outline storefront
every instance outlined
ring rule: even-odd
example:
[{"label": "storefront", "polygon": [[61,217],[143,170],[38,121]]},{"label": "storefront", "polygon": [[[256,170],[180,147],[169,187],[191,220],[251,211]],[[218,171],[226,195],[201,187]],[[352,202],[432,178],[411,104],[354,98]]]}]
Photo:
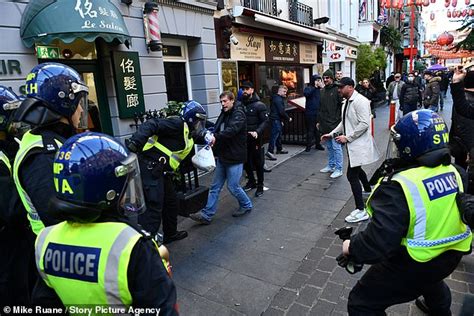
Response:
[{"label": "storefront", "polygon": [[0,84],[10,87],[18,94],[23,94],[25,77],[34,66],[43,62],[59,62],[70,66],[79,72],[90,89],[89,100],[91,116],[89,122],[89,129],[106,132],[115,136],[124,137],[135,131],[133,118],[138,114],[150,110],[163,108],[169,100],[180,101],[195,99],[213,112],[218,108],[218,81],[212,7],[204,5],[193,6],[166,0],[156,1],[163,45],[162,51],[150,51],[145,39],[143,7],[146,1],[133,1],[131,5],[124,4],[119,0],[93,0],[85,1],[55,0],[53,6],[50,0],[32,0],[27,3],[0,2],[0,31],[3,37],[0,43]]},{"label": "storefront", "polygon": [[326,41],[324,46],[325,50],[324,64],[335,73],[338,71],[342,71],[343,75],[348,77],[355,78],[355,68],[357,56],[357,50],[356,46],[351,45],[333,41]]},{"label": "storefront", "polygon": [[[291,99],[303,96],[303,91],[312,74],[318,72],[318,64],[322,66],[322,39],[314,36],[320,34],[314,30],[292,24],[293,28],[301,32],[292,32],[290,28],[280,30],[263,23],[259,24],[251,20],[255,17],[255,12],[246,8],[234,8],[234,16],[232,21],[229,17],[222,17],[215,22],[218,53],[220,60],[219,74],[221,90],[229,90],[236,92],[243,81],[249,80],[254,83],[256,91],[264,103],[269,104],[271,96],[277,89],[279,85],[285,85],[288,89],[288,98]],[[240,9],[242,13],[239,17],[235,16]],[[277,20],[278,23],[287,23]]]}]

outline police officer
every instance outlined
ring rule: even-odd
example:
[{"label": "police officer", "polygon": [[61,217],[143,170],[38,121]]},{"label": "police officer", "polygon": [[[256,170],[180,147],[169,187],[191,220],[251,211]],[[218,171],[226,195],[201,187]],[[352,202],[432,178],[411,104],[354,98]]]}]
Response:
[{"label": "police officer", "polygon": [[464,190],[462,175],[463,171],[452,165],[447,145],[448,131],[445,123],[439,115],[430,110],[417,110],[406,115],[390,130],[400,158],[392,161],[389,168],[374,189],[367,202],[367,209],[372,218],[366,229],[343,242],[343,254],[355,263],[367,263],[372,265],[350,292],[348,300],[348,311],[350,315],[380,315],[390,306],[410,301],[423,294],[429,313],[440,315],[450,315],[451,296],[449,288],[443,280],[453,272],[463,256],[471,251],[472,234],[469,228],[462,222],[456,201],[456,194]]},{"label": "police officer", "polygon": [[147,211],[137,219],[141,225],[154,236],[158,233],[161,222],[163,219],[163,240],[165,244],[188,237],[187,231],[177,231],[178,202],[173,177],[174,172],[178,170],[181,161],[187,157],[194,147],[194,138],[202,138],[205,132],[206,112],[202,106],[197,101],[187,101],[183,108],[180,116],[173,116],[166,118],[153,118],[140,125],[138,130],[127,142],[127,147],[133,152],[139,153],[139,158],[145,195],[147,203]]},{"label": "police officer", "polygon": [[11,120],[13,109],[17,107],[20,100],[15,94],[4,86],[0,86],[0,200],[0,259],[0,302],[0,306],[13,305],[25,305],[29,304],[30,285],[32,289],[34,280],[30,284],[28,279],[34,272],[34,265],[29,265],[32,254],[32,245],[34,238],[28,226],[28,222],[25,216],[21,201],[16,191],[12,176],[12,172],[11,163],[18,149],[18,145],[14,139],[15,133],[15,129]]},{"label": "police officer", "polygon": [[[52,199],[52,213],[63,222],[43,229],[38,236],[35,244],[36,264],[42,279],[33,292],[33,304],[59,305],[59,301],[65,306],[106,307],[122,308],[133,307],[156,308],[160,315],[177,315],[176,304],[176,289],[161,258],[157,244],[129,218],[144,211],[145,205],[137,157],[112,137],[100,133],[88,132],[73,136],[65,142],[54,159],[54,181],[57,185],[55,198]],[[112,314],[121,313],[116,308]],[[96,309],[92,313],[101,314]]]},{"label": "police officer", "polygon": [[13,175],[16,186],[28,216],[33,231],[36,235],[44,227],[60,222],[48,213],[49,197],[53,197],[55,192],[53,180],[52,165],[55,153],[65,139],[75,134],[81,123],[87,123],[87,101],[88,89],[77,72],[68,66],[56,63],[44,63],[35,67],[27,77],[26,86],[27,96],[15,114],[15,120],[27,123],[32,126],[32,130],[27,132],[23,137],[13,165]]}]

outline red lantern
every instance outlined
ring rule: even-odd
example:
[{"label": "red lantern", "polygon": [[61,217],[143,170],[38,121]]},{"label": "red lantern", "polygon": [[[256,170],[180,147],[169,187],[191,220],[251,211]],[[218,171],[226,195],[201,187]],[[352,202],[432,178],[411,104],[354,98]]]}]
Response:
[{"label": "red lantern", "polygon": [[467,9],[463,9],[462,13],[462,17],[466,17],[467,13],[468,13]]},{"label": "red lantern", "polygon": [[434,20],[435,18],[435,13],[433,12],[431,12],[430,16],[430,20]]},{"label": "red lantern", "polygon": [[450,5],[451,1],[451,0],[445,0],[445,4],[444,4],[447,9]]},{"label": "red lantern", "polygon": [[387,0],[385,3],[385,8],[389,9],[390,8],[393,6],[391,4],[392,0]]},{"label": "red lantern", "polygon": [[470,2],[470,0],[465,0],[465,5],[468,5],[466,6],[470,5],[471,0]]},{"label": "red lantern", "polygon": [[445,32],[438,36],[437,40],[437,44],[441,45],[442,46],[447,46],[453,43],[454,39],[454,36],[451,34],[447,32]]},{"label": "red lantern", "polygon": [[411,6],[414,5],[415,1],[413,0],[407,0],[407,6]]},{"label": "red lantern", "polygon": [[402,9],[404,4],[403,0],[399,0],[398,7],[398,9]]},{"label": "red lantern", "polygon": [[457,0],[452,0],[452,7],[454,7],[454,9],[457,5]]},{"label": "red lantern", "polygon": [[431,0],[431,3],[434,3],[432,4],[436,3],[436,0]]},{"label": "red lantern", "polygon": [[451,12],[448,8],[447,13],[447,17],[450,18],[451,18]]},{"label": "red lantern", "polygon": [[469,9],[469,16],[474,16],[474,10],[473,9]]},{"label": "red lantern", "polygon": [[392,8],[397,8],[399,3],[399,0],[394,0],[390,1],[392,2]]},{"label": "red lantern", "polygon": [[430,0],[424,0],[423,4],[424,6],[428,6],[430,4]]},{"label": "red lantern", "polygon": [[401,13],[400,18],[400,20],[404,21],[406,17],[405,13],[403,13],[405,12]]},{"label": "red lantern", "polygon": [[422,5],[423,4],[423,0],[415,0],[415,4],[418,6]]}]

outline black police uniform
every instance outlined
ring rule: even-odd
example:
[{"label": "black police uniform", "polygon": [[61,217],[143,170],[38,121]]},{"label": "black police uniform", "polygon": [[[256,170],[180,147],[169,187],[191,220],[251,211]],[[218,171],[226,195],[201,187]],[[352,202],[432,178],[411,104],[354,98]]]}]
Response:
[{"label": "black police uniform", "polygon": [[[163,226],[164,241],[177,234],[178,199],[177,201],[176,190],[173,180],[173,173],[169,166],[161,164],[159,158],[164,155],[155,148],[138,153],[140,168],[147,210],[137,219],[143,228],[153,235],[157,234],[162,220]],[[183,135],[184,125],[184,121],[179,117],[171,117],[166,119],[156,118],[151,119],[140,125],[138,130],[130,139],[131,142],[138,145],[140,151],[151,136],[158,135],[158,142],[167,148],[171,151],[176,151],[181,150],[185,147],[185,143]]]},{"label": "black police uniform", "polygon": [[[255,184],[262,189],[264,182],[264,162],[263,139],[264,132],[267,127],[269,122],[266,105],[262,102],[256,93],[253,93],[248,100],[244,100],[242,101],[247,120],[247,132],[256,131],[258,135],[256,139],[249,134],[247,134],[247,161],[244,165],[244,168],[247,174],[250,184]],[[256,170],[257,176],[257,183],[255,180],[253,170]]]},{"label": "black police uniform", "polygon": [[[177,298],[176,289],[163,264],[159,253],[149,234],[143,231],[136,225],[124,218],[118,218],[110,216],[104,216],[95,222],[123,222],[134,228],[143,235],[134,247],[130,255],[130,259],[127,273],[129,290],[132,298],[132,306],[135,308],[153,308],[160,309],[159,316],[173,316],[178,314],[176,302]],[[33,292],[32,304],[41,306],[58,307],[63,307],[61,300],[53,289],[48,287],[42,279],[39,279]]]},{"label": "black police uniform", "polygon": [[[401,241],[407,234],[410,218],[410,213],[403,190],[397,182],[385,178],[371,198],[370,203],[373,210],[373,217],[365,230],[351,237],[349,252],[351,257],[355,262],[373,264],[349,293],[348,304],[348,311],[350,315],[375,315],[384,314],[384,310],[390,306],[414,300],[422,294],[430,306],[437,306],[441,316],[451,306],[451,297],[449,289],[443,280],[452,273],[465,253],[453,250],[447,251],[428,262],[422,263],[412,260],[405,247],[401,245]],[[443,149],[424,154],[422,161],[424,166],[433,167],[451,162],[448,149]],[[401,162],[397,165],[392,165],[394,173],[421,166]],[[461,168],[457,167],[465,182],[465,173]]]},{"label": "black police uniform", "polygon": [[[1,159],[0,162],[0,205],[2,205],[0,215],[0,306],[25,305],[29,304],[30,298],[30,294],[36,280],[34,261],[32,258],[32,245],[34,241],[33,233],[29,227],[27,217],[21,201],[14,184],[10,169]],[[12,151],[2,149],[13,146],[7,145],[5,141],[0,141],[0,150],[6,154],[12,166],[13,157],[8,155]],[[14,140],[10,141],[16,144]]]}]

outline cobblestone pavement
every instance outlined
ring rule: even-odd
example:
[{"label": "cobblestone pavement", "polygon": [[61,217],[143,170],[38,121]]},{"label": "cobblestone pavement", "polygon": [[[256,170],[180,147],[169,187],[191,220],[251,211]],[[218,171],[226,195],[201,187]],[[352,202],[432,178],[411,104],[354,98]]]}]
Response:
[{"label": "cobblestone pavement", "polygon": [[[190,237],[169,245],[175,280],[178,288],[178,299],[182,315],[346,315],[347,295],[362,273],[350,275],[336,264],[335,257],[341,253],[342,242],[333,234],[335,229],[346,225],[343,218],[355,208],[346,176],[333,180],[317,171],[325,166],[327,153],[313,150],[309,153],[301,152],[304,147],[286,146],[290,153],[278,157],[277,164],[270,164],[274,171],[266,174],[265,185],[270,188],[261,198],[255,198],[253,190],[249,193],[254,203],[254,211],[241,218],[233,218],[230,213],[239,206],[225,188],[221,194],[220,204],[215,218],[210,226],[200,226],[188,219],[181,220],[179,228],[188,230]],[[453,295],[452,313],[458,316],[464,297],[469,294],[474,296],[474,255],[464,257],[458,268],[447,280]],[[380,152],[385,153],[388,136],[388,107],[378,108],[375,124],[375,136]],[[424,315],[411,302],[391,307],[386,313],[390,315]],[[378,163],[363,168],[368,174],[372,174]],[[451,112],[447,104],[443,114],[449,118]],[[209,183],[212,175],[203,177],[203,183]],[[363,229],[364,224],[353,224],[356,229]]]}]

